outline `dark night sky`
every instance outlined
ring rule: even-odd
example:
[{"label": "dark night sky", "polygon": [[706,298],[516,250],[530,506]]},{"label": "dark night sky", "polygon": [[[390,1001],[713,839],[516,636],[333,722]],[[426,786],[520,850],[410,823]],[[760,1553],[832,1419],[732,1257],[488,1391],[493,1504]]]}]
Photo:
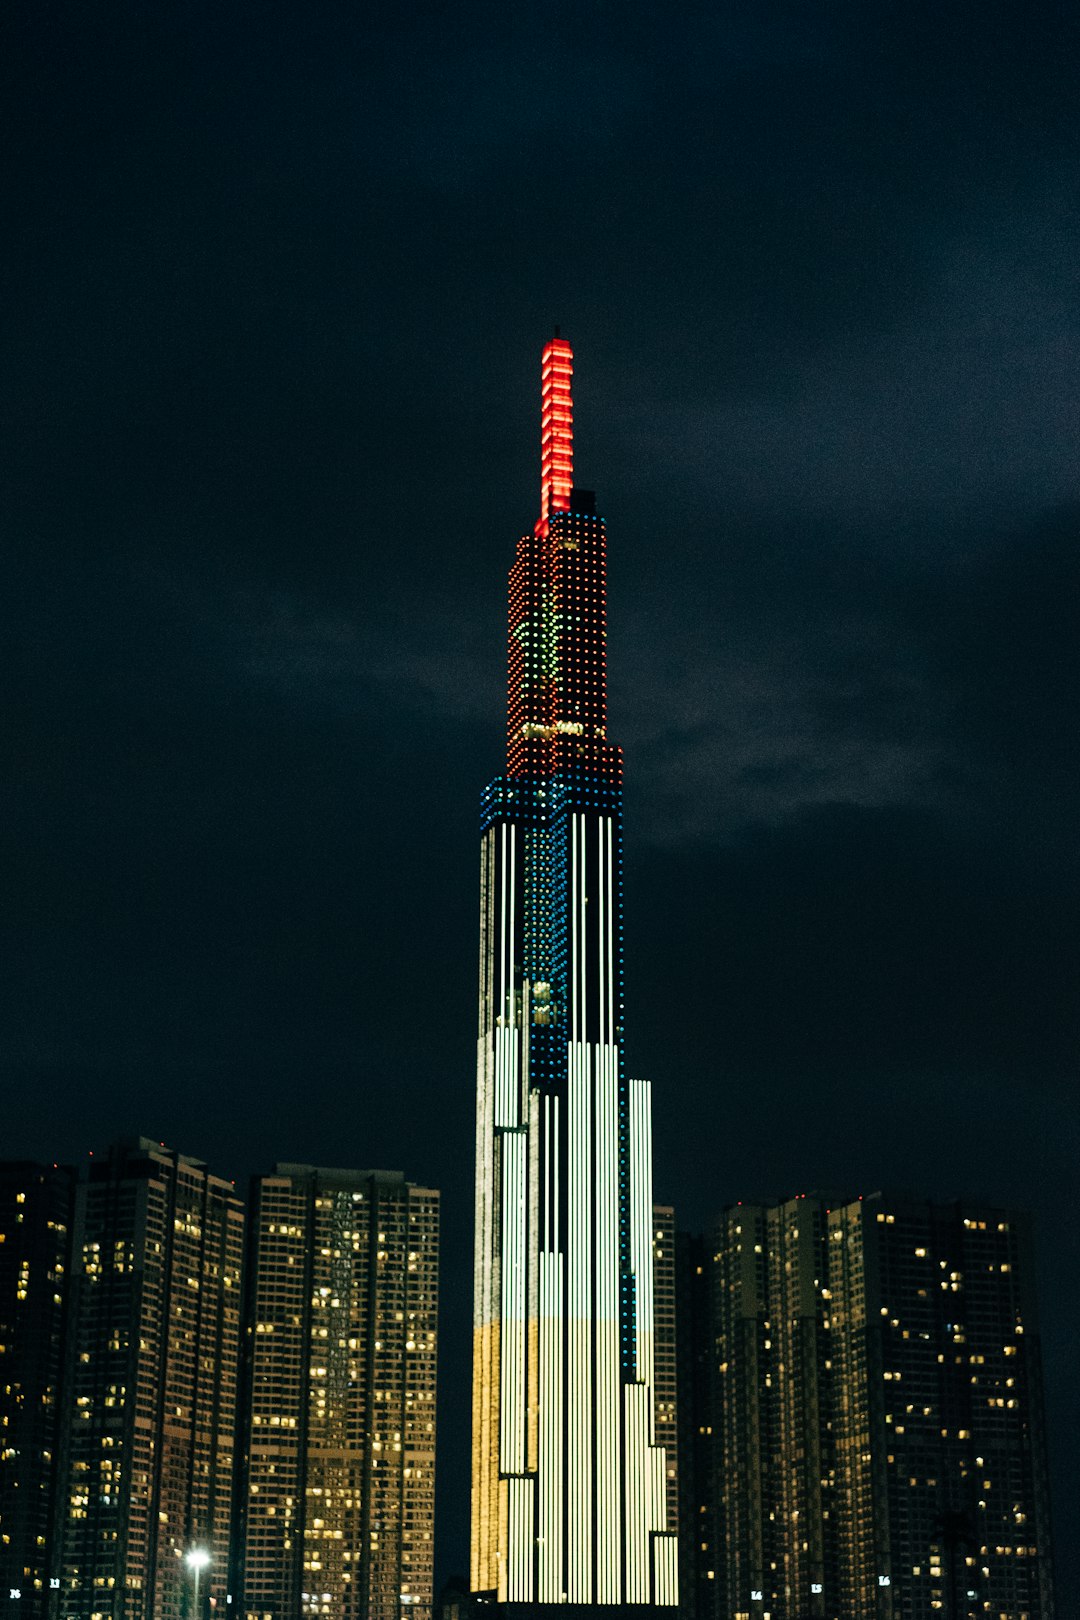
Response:
[{"label": "dark night sky", "polygon": [[1016,1200],[1038,1213],[1061,1589],[1076,1591],[1077,1277],[1077,714],[1080,12],[1072,1],[725,0],[662,7],[631,0],[385,7],[275,0],[8,0],[0,40],[6,244],[0,293],[6,601],[2,990],[5,1154],[80,1160],[120,1132],[159,1136],[239,1178],[278,1159],[399,1167],[445,1191],[440,1574],[464,1564],[478,790],[501,766],[505,571],[538,502],[538,355],[557,320],[577,348],[578,480],[597,487],[610,527],[612,733],[627,747],[630,1024],[633,1066],[656,1084],[657,1190],[698,1226],[729,1199],[822,1185]]}]

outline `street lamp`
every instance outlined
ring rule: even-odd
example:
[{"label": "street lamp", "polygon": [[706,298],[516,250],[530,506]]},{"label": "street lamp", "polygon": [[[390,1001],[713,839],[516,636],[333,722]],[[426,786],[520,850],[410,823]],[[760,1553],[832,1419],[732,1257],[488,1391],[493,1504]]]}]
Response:
[{"label": "street lamp", "polygon": [[193,1547],[185,1556],[185,1562],[192,1571],[194,1578],[194,1610],[195,1620],[201,1620],[200,1597],[201,1572],[208,1567],[211,1561],[211,1554],[205,1548]]}]

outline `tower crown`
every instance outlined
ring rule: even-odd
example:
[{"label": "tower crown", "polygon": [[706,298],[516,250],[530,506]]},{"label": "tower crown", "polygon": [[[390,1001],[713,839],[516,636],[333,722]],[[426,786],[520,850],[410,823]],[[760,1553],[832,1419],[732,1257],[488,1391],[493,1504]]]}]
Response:
[{"label": "tower crown", "polygon": [[543,348],[541,363],[541,515],[531,532],[522,536],[510,575],[509,614],[508,770],[511,775],[535,777],[570,771],[591,771],[616,784],[621,770],[619,751],[607,742],[606,685],[606,540],[603,520],[596,515],[593,492],[573,488],[572,348],[567,340],[558,335]]}]

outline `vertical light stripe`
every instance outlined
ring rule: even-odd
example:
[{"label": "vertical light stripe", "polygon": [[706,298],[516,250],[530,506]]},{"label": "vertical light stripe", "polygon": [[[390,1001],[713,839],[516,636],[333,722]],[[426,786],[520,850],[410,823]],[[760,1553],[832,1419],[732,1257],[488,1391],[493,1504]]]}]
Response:
[{"label": "vertical light stripe", "polygon": [[562,1299],[562,1256],[545,1252],[541,1257],[541,1406],[539,1490],[539,1600],[548,1603],[560,1603],[566,1589],[563,1562],[563,1487],[565,1460],[563,1440],[563,1364],[564,1330]]},{"label": "vertical light stripe", "polygon": [[[527,1278],[526,1396],[527,1400],[526,1469],[534,1474],[538,1466],[539,1354],[539,1263],[541,1220],[541,1104],[549,1101],[534,1090],[528,1097],[527,1180],[528,1232]],[[527,1032],[522,1035],[523,1044],[527,1044]]]},{"label": "vertical light stripe", "polygon": [[507,1481],[508,1499],[507,1602],[531,1602],[533,1598],[532,1561],[533,1531],[533,1480],[517,1476]]},{"label": "vertical light stripe", "polygon": [[517,864],[517,828],[515,822],[509,825],[510,850],[509,855],[509,891],[508,924],[506,944],[507,956],[505,967],[506,994],[502,1011],[506,1024],[511,1027],[516,1025],[515,1004],[516,980],[515,975],[515,935],[517,926],[516,913]]},{"label": "vertical light stripe", "polygon": [[595,1048],[595,1227],[596,1495],[597,1575],[596,1602],[603,1604],[621,1602],[621,1485],[620,1474],[621,1382],[619,1348],[618,1120],[617,1049],[610,1045]]},{"label": "vertical light stripe", "polygon": [[581,1039],[581,1011],[579,1005],[579,983],[577,966],[580,953],[577,898],[579,885],[578,856],[577,815],[568,819],[568,830],[570,838],[570,882],[568,899],[570,943],[570,952],[567,966],[571,1005],[570,1039],[575,1041]]},{"label": "vertical light stripe", "polygon": [[647,1081],[631,1080],[629,1085],[630,1165],[630,1261],[635,1283],[635,1378],[651,1387],[653,1379],[652,1189],[651,1088]]},{"label": "vertical light stripe", "polygon": [[567,1246],[569,1280],[567,1309],[568,1351],[567,1498],[568,1537],[568,1597],[571,1602],[592,1603],[593,1517],[592,1289],[593,1193],[591,1170],[591,1092],[588,1049],[580,1040],[570,1043],[568,1083],[568,1140],[569,1158]]},{"label": "vertical light stripe", "polygon": [[607,970],[608,1039],[612,1043],[616,1040],[615,1011],[615,936],[614,932],[615,900],[613,846],[613,825],[611,817],[607,817],[604,824],[606,828],[607,862],[606,874],[607,880],[607,938],[606,942]]},{"label": "vertical light stripe", "polygon": [[578,866],[578,892],[577,896],[578,924],[578,958],[577,969],[580,983],[579,1000],[580,1015],[577,1038],[584,1045],[588,1038],[588,984],[587,980],[588,942],[587,916],[588,888],[586,818],[583,814],[574,818],[578,825],[580,841],[580,858]]},{"label": "vertical light stripe", "polygon": [[598,1024],[598,1041],[602,1047],[611,1037],[608,1026],[607,1013],[608,1002],[607,989],[609,966],[605,946],[607,933],[605,911],[607,896],[607,888],[605,876],[606,850],[603,829],[605,823],[601,820],[597,826],[597,870],[595,886],[597,901],[597,955],[599,979],[597,988]]},{"label": "vertical light stripe", "polygon": [[625,1386],[627,1515],[626,1522],[627,1583],[625,1600],[630,1603],[661,1602],[652,1592],[652,1546],[656,1531],[663,1531],[665,1510],[664,1495],[663,1450],[650,1444],[652,1391],[645,1384],[636,1383]]},{"label": "vertical light stripe", "polygon": [[648,1392],[640,1385],[629,1384],[624,1387],[626,1474],[626,1511],[625,1534],[626,1584],[625,1596],[628,1603],[647,1603],[650,1596],[644,1532],[643,1426],[641,1405]]},{"label": "vertical light stripe", "polygon": [[501,1472],[512,1474],[525,1472],[526,1401],[525,1375],[526,1321],[526,1136],[521,1131],[504,1133],[501,1140],[502,1156],[501,1374],[500,1389],[501,1402],[499,1455]]},{"label": "vertical light stripe", "polygon": [[508,848],[508,826],[504,821],[501,825],[501,858],[499,864],[500,912],[501,920],[499,958],[499,977],[498,981],[499,997],[496,1012],[496,1026],[505,1014],[508,987],[506,978],[507,948]]},{"label": "vertical light stripe", "polygon": [[678,1589],[678,1543],[675,1535],[656,1535],[653,1539],[653,1555],[655,1575],[655,1588],[654,1603],[658,1606],[675,1606],[679,1603]]}]

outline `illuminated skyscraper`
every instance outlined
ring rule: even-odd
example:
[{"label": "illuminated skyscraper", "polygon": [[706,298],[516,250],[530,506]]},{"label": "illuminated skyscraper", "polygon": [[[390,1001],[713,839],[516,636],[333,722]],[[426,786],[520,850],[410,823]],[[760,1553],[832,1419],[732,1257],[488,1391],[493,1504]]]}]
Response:
[{"label": "illuminated skyscraper", "polygon": [[650,1085],[627,1076],[623,1050],[621,752],[606,736],[605,530],[591,493],[573,488],[570,344],[557,336],[542,352],[541,514],[532,532],[521,538],[510,574],[508,768],[482,795],[477,1125],[471,1590],[530,1610],[676,1604],[676,1539],[667,1514],[665,1456],[656,1438]]},{"label": "illuminated skyscraper", "polygon": [[407,1182],[401,1173],[326,1169],[285,1163],[253,1183],[248,1291],[249,1342],[243,1424],[246,1438],[237,1601],[242,1620],[402,1620],[430,1620],[432,1608],[439,1193]]}]

